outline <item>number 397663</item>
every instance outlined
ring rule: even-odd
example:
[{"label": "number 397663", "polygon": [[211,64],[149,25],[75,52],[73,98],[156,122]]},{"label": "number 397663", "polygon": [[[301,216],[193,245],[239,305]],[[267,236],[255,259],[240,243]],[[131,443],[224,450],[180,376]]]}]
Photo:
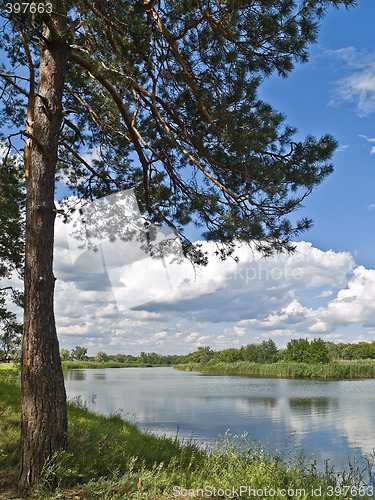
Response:
[{"label": "number 397663", "polygon": [[19,14],[20,13],[28,13],[33,14],[40,13],[38,14],[48,13],[52,13],[52,3],[23,2],[21,3],[9,3],[5,4],[6,12],[10,14],[13,13]]}]

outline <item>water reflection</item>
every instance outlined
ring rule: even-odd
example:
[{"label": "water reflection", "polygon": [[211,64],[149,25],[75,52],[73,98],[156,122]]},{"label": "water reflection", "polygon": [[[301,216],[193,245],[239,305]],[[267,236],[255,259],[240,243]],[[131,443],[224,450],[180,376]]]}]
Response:
[{"label": "water reflection", "polygon": [[72,370],[68,370],[64,375],[66,381],[74,380],[78,381],[79,380],[81,381],[86,380],[86,372],[85,370],[81,370],[76,369]]},{"label": "water reflection", "polygon": [[200,443],[213,443],[230,428],[232,434],[240,435],[247,431],[251,440],[269,442],[269,446],[279,449],[287,446],[302,447],[308,455],[314,454],[314,458],[322,464],[327,459],[336,466],[347,465],[349,460],[371,453],[375,445],[373,434],[375,419],[373,410],[375,402],[375,380],[327,382],[323,381],[272,379],[203,375],[189,372],[177,372],[170,368],[133,368],[129,369],[81,370],[69,371],[66,376],[66,385],[69,399],[80,395],[87,402],[92,394],[96,395],[96,411],[107,415],[121,412],[123,418],[137,424],[141,430],[152,431],[174,437],[178,431],[180,438],[192,439]]},{"label": "water reflection", "polygon": [[304,414],[310,414],[317,413],[322,415],[326,415],[329,411],[333,411],[337,410],[338,406],[338,401],[331,398],[322,397],[320,398],[299,397],[295,398],[289,398],[289,404],[293,412],[298,412],[303,415]]}]

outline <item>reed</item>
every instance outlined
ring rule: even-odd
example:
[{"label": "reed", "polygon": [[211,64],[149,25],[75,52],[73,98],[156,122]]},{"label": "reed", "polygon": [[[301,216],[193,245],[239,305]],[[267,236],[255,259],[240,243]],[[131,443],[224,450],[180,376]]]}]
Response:
[{"label": "reed", "polygon": [[345,379],[368,378],[375,378],[375,360],[361,360],[347,361],[342,360],[325,364],[315,364],[294,362],[280,361],[275,363],[269,364],[252,363],[247,361],[238,361],[230,363],[209,361],[206,365],[195,363],[182,364],[174,366],[175,369],[185,371],[197,371],[205,373],[248,376],[259,377],[294,378],[319,379]]}]

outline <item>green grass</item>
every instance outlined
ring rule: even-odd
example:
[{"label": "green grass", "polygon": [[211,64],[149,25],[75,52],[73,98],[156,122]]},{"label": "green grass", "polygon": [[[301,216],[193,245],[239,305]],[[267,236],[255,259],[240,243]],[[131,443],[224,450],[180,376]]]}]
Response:
[{"label": "green grass", "polygon": [[[334,488],[346,484],[356,484],[361,480],[357,472],[342,473],[338,475],[333,471],[317,472],[314,465],[302,457],[292,458],[288,455],[265,453],[260,446],[250,442],[246,436],[240,437],[225,435],[216,450],[201,450],[187,443],[183,446],[174,440],[142,434],[133,426],[123,421],[117,415],[107,418],[91,413],[82,405],[68,406],[69,424],[69,445],[67,450],[58,454],[51,463],[46,465],[41,483],[34,493],[24,498],[57,499],[143,499],[148,500],[182,498],[191,498],[194,491],[196,498],[207,498],[206,492],[216,493],[213,498],[236,498],[241,485],[252,489],[249,496],[248,491],[240,497],[256,499],[271,498],[263,493],[271,488],[275,491],[273,498],[293,499],[344,498],[344,490],[336,494]],[[19,440],[20,394],[19,377],[15,370],[3,370],[0,374],[0,492],[17,491],[17,480],[19,465]],[[52,473],[57,475],[59,486],[54,492],[48,491],[48,483]]]},{"label": "green grass", "polygon": [[13,362],[6,363],[0,362],[0,370],[12,370],[16,367],[15,366]]},{"label": "green grass", "polygon": [[177,365],[173,367],[176,369],[186,371],[197,371],[205,373],[218,374],[250,376],[265,377],[290,378],[327,379],[346,379],[369,378],[375,378],[375,360],[357,360],[353,361],[338,361],[325,364],[313,364],[281,361],[276,363],[266,364],[253,363],[246,361],[239,361],[231,363],[210,361],[204,366],[198,363],[192,363]]}]

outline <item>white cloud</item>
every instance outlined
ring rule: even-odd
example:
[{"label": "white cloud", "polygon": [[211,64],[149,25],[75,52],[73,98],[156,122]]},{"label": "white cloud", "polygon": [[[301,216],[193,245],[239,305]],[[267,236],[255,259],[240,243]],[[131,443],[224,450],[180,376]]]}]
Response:
[{"label": "white cloud", "polygon": [[337,148],[337,152],[341,152],[345,151],[350,148],[350,145],[341,145]]},{"label": "white cloud", "polygon": [[317,296],[323,298],[327,297],[332,296],[334,292],[332,291],[334,290],[326,290],[322,292],[321,293],[321,294]]},{"label": "white cloud", "polygon": [[359,330],[361,325],[368,330],[368,335],[364,335],[364,340],[371,338],[371,329],[375,327],[375,270],[369,269],[360,266],[354,269],[346,287],[338,291],[337,295],[325,307],[313,308],[304,306],[295,298],[285,307],[280,310],[259,319],[250,319],[239,324],[260,331],[265,331],[271,335],[274,330],[282,331],[286,329],[295,337],[300,336],[322,336],[328,340],[333,337],[335,329],[357,323]]},{"label": "white cloud", "polygon": [[352,47],[348,47],[337,50],[326,51],[326,54],[346,64],[340,66],[340,71],[344,71],[344,75],[336,82],[332,104],[337,104],[343,101],[355,103],[358,116],[363,117],[368,116],[375,112],[375,51],[360,51]]},{"label": "white cloud", "polygon": [[[369,143],[373,143],[375,142],[375,138],[368,138],[367,136],[360,134],[359,137],[365,138]],[[375,146],[372,146],[370,152],[370,154],[375,154]]]},{"label": "white cloud", "polygon": [[346,288],[339,291],[336,298],[328,304],[326,315],[326,321],[329,325],[336,324],[361,323],[373,327],[375,326],[375,270],[369,269],[359,266],[354,270]]},{"label": "white cloud", "polygon": [[[108,275],[78,272],[73,268],[62,224],[58,223],[56,229],[55,271],[56,277],[56,315],[61,347],[71,348],[77,345],[86,345],[93,355],[100,350],[110,353],[118,352],[136,354],[142,351],[168,353],[185,353],[207,344],[214,349],[240,346],[271,337],[276,339],[279,345],[285,344],[290,338],[322,336],[328,340],[353,340],[350,325],[358,325],[355,338],[368,338],[375,330],[375,271],[356,266],[352,255],[347,252],[322,251],[305,242],[296,243],[297,251],[291,255],[280,255],[265,259],[245,245],[239,245],[236,252],[241,262],[237,265],[232,258],[223,262],[214,255],[215,247],[210,243],[202,243],[210,256],[207,267],[195,269],[187,261],[169,269],[171,280],[178,285],[173,291],[158,300],[127,310],[119,310]],[[147,287],[157,285],[145,271],[130,278],[133,292],[139,298]]]}]

